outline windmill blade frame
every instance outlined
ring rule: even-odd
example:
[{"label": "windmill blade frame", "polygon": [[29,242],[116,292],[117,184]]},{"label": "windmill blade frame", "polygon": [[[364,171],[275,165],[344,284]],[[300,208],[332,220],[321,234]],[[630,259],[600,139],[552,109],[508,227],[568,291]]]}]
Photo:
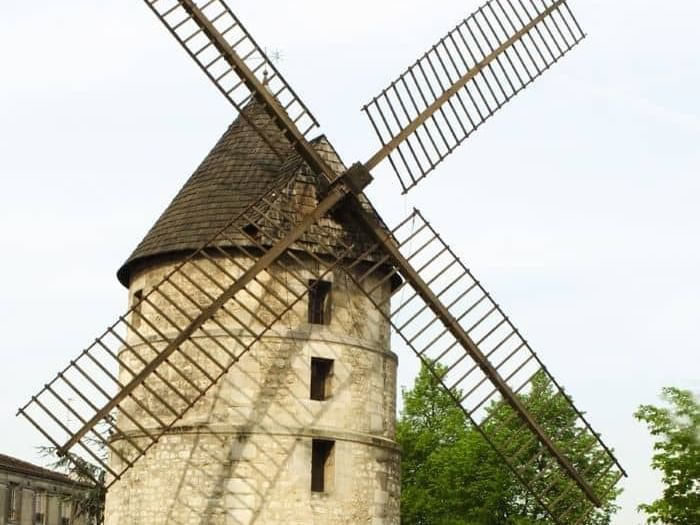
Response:
[{"label": "windmill blade frame", "polygon": [[388,158],[405,194],[411,190],[500,109],[532,83],[584,39],[585,35],[566,0],[490,0],[452,30],[369,103],[363,109],[383,147],[366,164],[369,171]]},{"label": "windmill blade frame", "polygon": [[[608,448],[507,315],[481,283],[457,256],[417,208],[391,231],[392,241],[407,262],[417,268],[415,278],[410,277],[398,266],[391,272],[386,272],[385,265],[393,261],[389,253],[367,269],[355,271],[366,266],[362,255],[346,267],[347,274],[392,325],[394,331],[428,368],[459,407],[520,481],[557,523],[563,523],[572,508],[568,496],[576,485],[596,506],[604,501],[610,490],[626,473],[612,451]],[[545,381],[555,392],[553,398],[563,402],[577,429],[576,441],[566,451],[560,442],[538,434],[542,422],[517,403],[536,381]],[[537,481],[547,482],[547,490],[537,491],[528,479],[527,470],[534,460],[542,461],[541,455],[532,443],[542,443],[552,455],[547,474]],[[527,438],[515,443],[499,443],[495,438],[502,426],[516,420]],[[391,297],[377,303],[374,291],[398,275],[404,280]],[[425,299],[420,280],[435,291],[431,300]],[[494,425],[496,407],[505,414],[499,425]],[[577,462],[584,456],[591,460],[585,471]],[[504,391],[492,377],[495,373],[505,380]],[[448,313],[443,316],[434,310],[437,301]],[[382,251],[382,246],[378,243],[367,251]],[[570,504],[562,508],[555,507],[563,501]],[[465,336],[469,340],[466,345],[459,339]],[[368,290],[365,281],[373,283]],[[530,456],[522,457],[530,449]],[[564,454],[564,462],[558,455]]]},{"label": "windmill blade frame", "polygon": [[[398,276],[411,288],[422,303],[415,318],[428,311],[433,317],[429,326],[437,322],[445,327],[445,332],[456,341],[456,347],[475,364],[471,367],[483,374],[473,392],[480,392],[479,388],[486,386],[500,396],[505,406],[510,408],[512,415],[528,432],[537,448],[545,450],[550,459],[547,468],[537,476],[537,481],[548,483],[547,492],[557,489],[556,498],[551,502],[529,486],[527,477],[511,459],[507,462],[518,479],[528,487],[555,522],[563,524],[570,514],[576,514],[572,519],[581,520],[578,503],[565,509],[559,509],[559,503],[568,501],[568,496],[577,486],[591,503],[600,506],[606,495],[589,481],[575,459],[561,448],[523,404],[520,393],[525,386],[519,387],[510,383],[524,369],[524,365],[504,377],[500,372],[500,366],[495,366],[470,335],[470,329],[462,325],[458,317],[442,299],[443,291],[434,291],[435,278],[424,276],[425,267],[417,268],[412,262],[413,254],[406,255],[402,249],[403,245],[396,232],[389,232],[378,217],[368,210],[369,202],[362,192],[372,180],[370,172],[383,158],[390,157],[397,149],[400,156],[403,144],[410,148],[409,139],[413,136],[420,137],[419,131],[431,125],[441,137],[445,133],[435,115],[440,115],[449,128],[450,119],[446,115],[445,108],[453,109],[463,90],[468,90],[471,81],[475,83],[486,78],[487,72],[497,78],[493,72],[495,63],[506,74],[501,57],[513,65],[513,58],[523,59],[516,44],[524,45],[525,37],[533,38],[532,32],[540,33],[541,28],[548,31],[559,51],[551,54],[551,64],[543,58],[543,66],[530,81],[537,77],[583,38],[583,32],[575,42],[570,42],[562,35],[565,44],[562,48],[547,23],[551,21],[558,30],[554,16],[570,12],[566,0],[555,0],[549,6],[542,0],[545,10],[537,9],[534,0],[529,0],[539,13],[514,34],[509,36],[503,25],[505,40],[499,39],[496,29],[484,13],[484,9],[494,10],[494,3],[502,8],[502,1],[513,7],[513,0],[491,0],[479,12],[498,42],[498,47],[491,44],[482,27],[478,26],[484,41],[493,51],[489,54],[483,50],[481,60],[470,66],[465,62],[468,70],[456,81],[450,78],[451,86],[438,95],[436,90],[433,102],[425,99],[425,108],[412,117],[407,113],[408,124],[398,131],[367,164],[357,164],[342,173],[338,173],[307,140],[307,136],[317,125],[314,118],[270,62],[260,48],[222,0],[145,0],[148,5],[241,115],[265,141],[278,157],[283,158],[280,145],[244,114],[243,105],[253,99],[262,106],[296,151],[314,173],[321,178],[324,194],[315,208],[301,218],[288,216],[279,224],[273,225],[267,222],[270,218],[269,210],[274,210],[273,215],[285,216],[285,211],[275,205],[274,199],[261,198],[254,206],[254,210],[233,220],[230,226],[236,229],[236,234],[245,237],[247,241],[256,243],[256,255],[257,261],[248,267],[242,268],[238,275],[229,275],[223,282],[219,282],[207,271],[200,268],[196,258],[212,259],[208,251],[219,249],[215,237],[176,269],[196,288],[200,288],[181,269],[190,264],[195,271],[214,282],[221,292],[218,296],[207,295],[201,288],[197,293],[205,294],[204,304],[193,304],[198,310],[193,316],[179,311],[185,320],[181,323],[169,321],[178,332],[177,336],[167,342],[165,348],[152,348],[146,335],[138,335],[156,356],[149,361],[137,356],[140,363],[134,366],[120,359],[121,345],[129,347],[129,341],[115,332],[115,325],[109,329],[107,335],[117,341],[117,349],[111,349],[100,340],[79,357],[89,359],[97,366],[101,361],[90,353],[96,348],[107,350],[107,355],[129,374],[129,381],[124,385],[118,378],[106,376],[119,387],[119,393],[111,396],[105,392],[98,392],[106,398],[106,402],[100,406],[90,403],[90,395],[80,395],[88,408],[83,407],[87,412],[76,412],[80,425],[76,430],[67,428],[56,419],[43,401],[45,397],[54,397],[68,410],[73,410],[65,395],[57,394],[52,386],[62,381],[66,383],[66,388],[76,390],[70,382],[65,380],[68,371],[83,375],[90,384],[90,379],[75,361],[26,406],[19,411],[47,436],[62,454],[67,454],[75,447],[80,447],[94,458],[94,452],[90,447],[89,436],[96,437],[115,455],[123,458],[120,472],[111,469],[109,463],[99,462],[111,473],[113,483],[137,460],[145,454],[175,422],[179,421],[236,362],[241,354],[228,354],[228,361],[218,368],[222,371],[218,377],[207,377],[206,372],[202,376],[202,383],[182,378],[195,391],[190,397],[171,382],[169,374],[184,375],[170,360],[176,356],[186,359],[193,356],[181,351],[182,344],[193,343],[196,352],[202,351],[202,355],[208,359],[207,352],[194,344],[192,335],[200,331],[208,338],[207,329],[208,323],[216,323],[216,313],[226,312],[226,305],[231,301],[236,301],[239,293],[253,294],[249,286],[262,286],[262,291],[271,292],[262,282],[274,278],[271,268],[284,264],[284,257],[296,257],[295,252],[300,250],[298,242],[311,226],[333,211],[337,213],[348,213],[354,221],[361,224],[370,238],[376,243],[372,248],[381,258],[368,272],[376,271],[379,265],[387,265],[395,269],[389,274]],[[144,445],[129,439],[129,433],[115,422],[114,411],[121,411],[123,418],[129,419],[134,426],[138,427],[138,418],[130,415],[127,405],[132,402],[148,413],[148,404],[145,399],[162,404],[162,409],[171,412],[170,420],[164,421],[156,414],[146,414],[157,424],[158,431],[151,436],[146,428],[138,428],[146,432],[149,442]],[[283,313],[270,311],[271,319],[267,322],[257,318],[260,329],[255,342],[309,292],[308,281],[302,294],[289,290],[295,299],[289,304],[276,298]],[[583,420],[582,431],[593,435],[592,447],[602,445],[604,455],[613,459],[605,462],[603,467],[595,469],[594,474],[599,476],[601,470],[619,468],[622,476],[623,472],[612,454],[592,430],[581,413],[571,405],[577,417]],[[140,307],[155,308],[148,295],[140,300],[126,315],[119,318],[118,325],[130,332],[139,334],[138,328],[132,322]],[[306,255],[315,258],[319,265],[328,271],[344,265],[350,258],[352,246],[346,246],[329,264],[310,253]],[[67,439],[58,439],[29,413],[36,409],[53,420]],[[455,130],[449,129],[458,143],[451,147],[445,142],[448,152],[442,152],[437,160],[432,161],[430,171],[470,134],[464,128],[465,136],[460,140]],[[428,224],[428,230],[442,246],[441,253],[449,253],[452,257],[451,266],[458,267],[462,264]],[[538,364],[537,372],[542,371],[549,379],[553,380],[535,354],[526,346],[528,352],[525,364],[532,363]],[[176,407],[161,398],[159,390],[165,388],[180,399]],[[506,78],[513,87],[513,92],[509,97],[504,91],[505,101],[494,100],[501,106],[526,86],[526,82],[517,90],[511,78]],[[466,410],[465,414],[474,421],[481,432],[488,438],[483,421],[475,422],[473,410]],[[115,439],[133,448],[132,455],[124,456],[124,450],[114,446]],[[273,235],[265,233],[260,239],[246,230],[246,226],[252,224],[257,232],[275,231]],[[262,69],[269,66],[275,70],[274,78],[260,78]],[[276,92],[271,92],[270,85],[271,81],[279,81],[283,87]],[[505,319],[499,326],[507,326],[507,318],[493,302],[492,312],[498,311]],[[312,123],[302,132],[297,123],[308,119]],[[223,29],[217,26],[226,20],[233,21],[231,28]],[[235,30],[240,31],[240,37],[232,42],[228,36]],[[494,400],[494,393],[489,393],[479,407]],[[187,292],[173,288],[187,300],[193,301]],[[510,453],[506,454],[501,448],[493,447],[505,458],[512,458]],[[90,392],[100,391],[99,386],[91,383],[88,387]],[[259,56],[263,65],[255,66],[250,62]],[[292,98],[284,104],[278,99],[284,94]],[[262,297],[258,296],[256,300],[263,308],[267,308]],[[563,476],[549,477],[555,470],[563,472]],[[194,50],[193,44],[201,37],[201,46]],[[429,54],[423,58],[435,68]],[[242,351],[247,352],[251,345],[241,344]],[[558,384],[554,382],[559,390],[557,395],[565,395]],[[411,186],[419,180],[411,175]],[[161,285],[172,284],[167,277]],[[504,21],[494,14],[499,25]],[[437,54],[439,62],[444,66],[444,60]],[[530,376],[523,384],[528,385],[532,380]],[[402,336],[404,327],[396,327]],[[101,430],[100,425],[107,425],[107,430]],[[490,311],[479,323],[488,318]],[[421,172],[420,179],[428,174]],[[450,385],[446,385],[447,390],[452,392]],[[529,456],[527,465],[534,459]],[[532,49],[524,48],[531,55]],[[387,116],[382,113],[379,117],[383,119]],[[420,60],[415,67],[421,68]],[[233,319],[241,325],[246,323]],[[531,444],[529,440],[521,447]],[[375,107],[380,107],[375,98]],[[405,340],[410,346],[410,337]],[[455,399],[458,405],[463,401]],[[437,72],[435,78],[441,80]],[[517,0],[521,6],[523,0]],[[578,23],[573,19],[579,31]],[[223,9],[220,13],[215,8]],[[471,20],[476,20],[475,14]]]},{"label": "windmill blade frame", "polygon": [[[143,0],[156,16],[238,112],[268,145],[280,159],[284,158],[283,152],[267,134],[252,121],[247,119],[243,108],[253,98],[262,105],[297,151],[311,166],[323,173],[328,180],[335,180],[336,174],[308,143],[311,133],[319,127],[317,120],[228,6],[224,0]],[[271,76],[265,77],[265,67],[274,72]]]},{"label": "windmill blade frame", "polygon": [[[182,327],[179,335],[162,350],[152,349],[156,355],[151,361],[142,362],[142,368],[135,372],[118,358],[120,347],[129,343],[115,331],[118,325],[129,331],[135,328],[127,320],[142,303],[136,305],[113,325],[25,406],[18,411],[49,440],[60,455],[69,455],[76,446],[112,476],[111,485],[158,441],[215,382],[209,379],[207,389],[198,392],[183,410],[174,409],[146,383],[153,375],[181,399],[186,399],[178,389],[168,385],[158,373],[159,367],[169,365],[168,359],[199,330],[230,300],[282,256],[300,239],[313,223],[323,217],[351,191],[360,192],[372,178],[357,165],[340,176],[311,145],[284,108],[235,50],[238,45],[247,41],[256,54],[265,55],[222,0],[210,0],[198,3],[193,0],[144,0],[151,9],[238,111],[241,117],[265,142],[280,159],[284,159],[284,153],[275,140],[248,116],[243,106],[254,98],[270,116],[275,124],[307,164],[327,182],[326,195],[314,210],[299,221],[287,220],[288,228],[266,248],[253,266],[249,268],[218,297],[214,298]],[[134,399],[133,392],[139,389],[144,390],[176,417],[167,423],[153,414],[147,415],[163,429],[152,436],[142,427],[150,442],[145,448],[131,442],[136,456],[127,458],[110,444],[113,434],[125,434],[111,424],[110,416],[125,399]],[[209,64],[224,62],[230,67],[223,74],[235,73],[241,80],[234,85],[236,90],[247,88],[250,94],[237,101],[220,82],[222,73],[215,77],[210,68],[189,45],[200,35],[205,38],[199,49],[215,48],[216,54]],[[119,386],[119,392],[112,396],[91,381],[88,387],[76,388],[65,376],[72,369],[85,379],[90,379],[77,362],[81,359],[89,359],[108,380]],[[68,398],[76,392],[87,403],[82,408],[89,416],[74,414],[80,424],[78,429],[70,429],[54,416],[51,406],[43,401],[43,397],[51,397],[69,410]],[[115,362],[132,376],[127,384],[120,383],[93,355],[96,349],[103,353],[102,357]],[[237,224],[244,212],[179,266],[172,273],[182,273],[182,268],[217,244],[217,236],[226,234],[227,228],[240,228]],[[230,15],[234,27],[240,28],[244,36],[232,45],[214,24]],[[113,471],[94,447],[107,449],[124,460],[122,472]],[[100,394],[107,401],[100,407],[86,400],[82,390]],[[71,393],[57,394],[51,386],[64,382]],[[205,11],[218,5],[224,10],[210,19]],[[272,187],[246,214],[277,191]],[[222,370],[217,381],[235,361],[226,366],[219,366]],[[112,345],[104,344],[103,338],[112,338]],[[188,32],[188,37],[178,33],[181,29]],[[42,422],[31,410],[44,417]],[[170,276],[166,276],[161,285],[168,282]],[[99,430],[106,422],[108,429]],[[283,90],[294,93],[289,86]],[[250,238],[243,229],[240,234]],[[127,412],[126,417],[136,423]],[[193,30],[190,23],[199,27]],[[248,223],[256,223],[248,217]],[[283,85],[288,86],[280,75]]]},{"label": "windmill blade frame", "polygon": [[[301,302],[310,291],[309,280],[301,277],[290,266],[304,267],[306,273],[322,281],[352,250],[352,245],[340,245],[337,258],[328,261],[295,244],[343,193],[332,192],[319,207],[299,221],[277,202],[283,182],[270,189],[206,243],[165,275],[161,281],[144,295],[123,315],[24,406],[18,411],[51,442],[59,455],[78,462],[84,455],[108,473],[107,487],[112,485],[198,403],[241,358]],[[258,260],[253,265],[245,265],[228,250],[220,246],[234,243],[245,258]],[[236,349],[223,346],[211,333],[224,332],[236,345]],[[78,425],[72,425],[56,417],[59,410],[67,410]],[[147,309],[165,322],[160,327],[148,320]],[[276,276],[277,272],[291,275],[295,282],[290,284]],[[114,467],[102,455],[107,450],[118,467]],[[206,291],[213,286],[221,292],[217,298]],[[262,315],[253,311],[247,303],[252,303],[262,310]],[[167,338],[168,329],[176,330],[177,337]],[[213,350],[201,341],[214,341]],[[231,324],[246,335],[239,337]],[[246,249],[240,241],[253,247]],[[180,368],[189,368],[187,375]]]}]

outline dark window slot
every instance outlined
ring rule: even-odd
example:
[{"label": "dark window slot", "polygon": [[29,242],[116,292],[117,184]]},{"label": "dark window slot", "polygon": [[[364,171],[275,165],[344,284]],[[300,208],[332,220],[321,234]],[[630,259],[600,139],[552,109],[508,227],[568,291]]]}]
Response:
[{"label": "dark window slot", "polygon": [[243,227],[242,230],[249,239],[247,240],[259,241],[261,237],[260,231],[258,227],[251,223]]},{"label": "dark window slot", "polygon": [[334,450],[335,442],[324,440],[312,440],[312,476],[311,488],[312,492],[321,493],[331,491],[334,478]]},{"label": "dark window slot", "polygon": [[330,324],[331,312],[331,295],[332,283],[325,281],[315,281],[311,280],[309,284],[308,322],[311,324],[326,325]]},{"label": "dark window slot", "polygon": [[318,358],[311,358],[311,365],[310,394],[310,399],[316,401],[324,401],[330,398],[332,393],[332,381],[334,362],[333,360]]},{"label": "dark window slot", "polygon": [[141,324],[142,316],[143,290],[139,289],[133,293],[132,305],[133,309],[132,324],[134,328],[139,328]]}]

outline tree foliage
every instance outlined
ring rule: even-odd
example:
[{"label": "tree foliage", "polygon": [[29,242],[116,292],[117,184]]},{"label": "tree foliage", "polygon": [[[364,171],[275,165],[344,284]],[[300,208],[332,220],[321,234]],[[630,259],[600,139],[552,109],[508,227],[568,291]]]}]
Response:
[{"label": "tree foliage", "polygon": [[492,461],[484,461],[490,453],[481,437],[466,427],[463,414],[437,380],[427,369],[423,367],[412,390],[404,392],[404,410],[397,428],[398,439],[403,449],[402,470],[402,525],[468,525],[483,523],[487,514],[499,514],[501,501],[493,495],[501,494],[505,486],[501,468],[494,468]]},{"label": "tree foliage", "polygon": [[56,447],[40,447],[40,453],[46,457],[52,458],[51,467],[67,474],[76,484],[76,494],[66,497],[68,502],[74,506],[76,518],[84,518],[85,523],[92,525],[102,525],[104,521],[104,515],[106,491],[104,487],[106,474],[104,470],[74,454],[58,455]]},{"label": "tree foliage", "polygon": [[[402,470],[402,525],[549,525],[549,521],[538,503],[512,475],[502,460],[481,435],[466,422],[463,412],[429,369],[423,366],[412,389],[403,392],[404,408],[397,428],[398,439],[403,449]],[[568,452],[580,462],[577,466],[598,469],[597,460],[587,449],[590,442],[575,438],[575,416],[565,399],[555,396],[550,381],[543,375],[535,378],[530,392],[522,396],[522,401],[555,440],[568,445]],[[521,443],[527,448],[523,457],[534,457],[545,454],[534,441],[528,445],[518,419],[511,417],[510,407],[496,402],[489,408],[488,433],[500,442]],[[582,525],[607,525],[616,508],[611,501],[603,509],[592,513]],[[547,477],[537,470],[547,463],[535,461],[527,476],[542,483]],[[576,494],[564,505],[579,505]],[[438,375],[444,371],[437,366]],[[454,392],[455,397],[460,397],[460,392]]]},{"label": "tree foliage", "polygon": [[[616,473],[608,469],[609,457],[594,446],[596,438],[589,433],[581,434],[576,424],[578,416],[564,396],[557,395],[553,384],[546,374],[540,373],[533,378],[529,392],[521,396],[521,401],[538,422],[544,431],[561,449],[579,472],[585,472],[587,478],[595,480],[593,487],[605,502],[601,508],[590,510],[590,505],[578,490],[567,490],[572,482],[549,458],[550,454],[540,443],[532,439],[523,429],[519,419],[512,417],[513,410],[504,403],[496,403],[489,408],[491,413],[487,425],[487,433],[500,443],[522,443],[525,439],[525,449],[520,453],[522,458],[537,458],[523,470],[523,476],[538,494],[547,494],[552,482],[565,496],[556,503],[556,509],[565,512],[565,518],[575,522],[583,515],[588,514],[582,525],[608,525],[618,507],[614,503],[620,491],[615,489],[610,492],[610,487],[614,485]],[[543,508],[521,483],[509,477],[511,484],[504,495],[507,519],[504,523],[522,525],[547,524],[549,520]],[[502,461],[492,454],[493,460],[503,467]]]},{"label": "tree foliage", "polygon": [[665,525],[696,525],[700,523],[700,404],[692,392],[673,388],[664,388],[662,397],[671,406],[659,407],[649,405],[641,406],[635,414],[636,418],[646,424],[656,441],[654,447],[655,453],[652,460],[652,467],[662,473],[664,488],[663,496],[651,504],[641,505],[640,509],[648,514],[650,522]]}]

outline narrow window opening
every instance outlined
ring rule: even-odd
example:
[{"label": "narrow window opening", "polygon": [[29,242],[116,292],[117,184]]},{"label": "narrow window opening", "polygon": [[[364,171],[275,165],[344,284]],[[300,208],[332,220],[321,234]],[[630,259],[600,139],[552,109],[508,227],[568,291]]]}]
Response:
[{"label": "narrow window opening", "polygon": [[134,291],[132,302],[133,313],[132,320],[132,324],[134,328],[139,328],[141,324],[142,318],[143,291],[142,289],[141,289]]},{"label": "narrow window opening", "polygon": [[72,511],[72,505],[68,502],[63,501],[60,505],[60,513],[61,517],[60,522],[61,525],[71,525]]},{"label": "narrow window opening", "polygon": [[11,484],[9,488],[9,500],[8,517],[8,521],[13,523],[20,521],[21,497],[21,490],[20,486],[15,484]]},{"label": "narrow window opening", "polygon": [[312,476],[311,488],[312,492],[321,493],[328,492],[333,489],[334,473],[334,456],[335,442],[326,440],[312,440],[312,469],[311,478]]},{"label": "narrow window opening", "polygon": [[47,500],[46,492],[36,492],[34,498],[34,504],[35,524],[40,525],[46,525]]},{"label": "narrow window opening", "polygon": [[310,399],[316,401],[324,401],[330,398],[332,394],[332,381],[334,364],[333,360],[318,358],[312,358],[311,361]]},{"label": "narrow window opening", "polygon": [[309,283],[309,300],[308,321],[310,324],[325,325],[329,325],[331,316],[331,293],[332,285],[329,281],[311,280]]},{"label": "narrow window opening", "polygon": [[242,230],[249,239],[250,240],[258,242],[260,238],[260,231],[258,227],[254,224],[250,223],[243,227]]}]

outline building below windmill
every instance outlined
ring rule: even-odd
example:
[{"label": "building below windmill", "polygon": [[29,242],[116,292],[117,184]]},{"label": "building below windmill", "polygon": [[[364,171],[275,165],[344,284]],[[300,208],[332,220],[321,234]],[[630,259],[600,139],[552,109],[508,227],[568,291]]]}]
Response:
[{"label": "building below windmill", "polygon": [[87,525],[83,517],[77,517],[75,498],[79,496],[88,488],[65,475],[0,453],[0,525]]}]

